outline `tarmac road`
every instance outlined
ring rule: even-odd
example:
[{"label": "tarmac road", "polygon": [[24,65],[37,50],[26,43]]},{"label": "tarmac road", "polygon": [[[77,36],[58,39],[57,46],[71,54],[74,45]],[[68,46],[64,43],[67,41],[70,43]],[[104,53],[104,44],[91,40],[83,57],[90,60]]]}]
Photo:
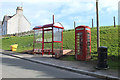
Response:
[{"label": "tarmac road", "polygon": [[[79,74],[74,72],[69,71],[60,69],[53,67],[45,65],[32,62],[17,58],[5,55],[2,55],[2,78],[96,78],[91,76]],[[1,67],[1,63],[0,65]]]}]

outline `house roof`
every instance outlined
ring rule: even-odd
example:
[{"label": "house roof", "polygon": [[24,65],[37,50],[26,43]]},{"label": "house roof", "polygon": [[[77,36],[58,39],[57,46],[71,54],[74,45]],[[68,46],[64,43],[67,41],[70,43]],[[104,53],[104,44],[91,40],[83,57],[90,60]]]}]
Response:
[{"label": "house roof", "polygon": [[31,24],[25,16],[23,14],[24,18],[29,22],[30,26]]},{"label": "house roof", "polygon": [[4,16],[6,21],[14,16]]},{"label": "house roof", "polygon": [[[3,19],[3,21],[6,21],[13,17],[14,15],[13,16],[9,16],[5,15]],[[3,22],[2,23],[3,25]]]},{"label": "house roof", "polygon": [[[16,15],[15,13],[13,16],[9,16],[5,15],[3,19],[3,21],[7,21]],[[31,24],[24,15],[23,16],[29,23],[30,24]],[[2,23],[3,25],[3,22]]]}]

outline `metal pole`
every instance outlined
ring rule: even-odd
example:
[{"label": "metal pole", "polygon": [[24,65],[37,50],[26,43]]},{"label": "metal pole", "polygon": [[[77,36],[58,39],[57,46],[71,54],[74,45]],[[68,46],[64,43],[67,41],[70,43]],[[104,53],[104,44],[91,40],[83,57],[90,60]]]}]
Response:
[{"label": "metal pole", "polygon": [[99,27],[99,19],[98,6],[98,0],[96,0],[96,12],[97,22],[96,20],[97,24],[97,51],[98,53],[98,49],[100,46],[100,40]]},{"label": "metal pole", "polygon": [[74,23],[74,30],[76,26],[75,20]]},{"label": "metal pole", "polygon": [[113,17],[114,21],[114,27],[116,27],[115,18],[115,16]]},{"label": "metal pole", "polygon": [[42,28],[42,57],[44,53],[44,28]]},{"label": "metal pole", "polygon": [[33,42],[33,54],[35,50],[35,41],[36,43],[35,38],[35,29],[34,31],[33,35],[34,33]]},{"label": "metal pole", "polygon": [[92,21],[92,29],[94,27],[93,24],[93,18]]},{"label": "metal pole", "polygon": [[54,54],[53,52],[54,50],[53,51],[54,46],[53,41],[54,41],[54,37],[53,28],[52,26],[52,58]]},{"label": "metal pole", "polygon": [[53,16],[53,25],[54,23],[54,14]]}]

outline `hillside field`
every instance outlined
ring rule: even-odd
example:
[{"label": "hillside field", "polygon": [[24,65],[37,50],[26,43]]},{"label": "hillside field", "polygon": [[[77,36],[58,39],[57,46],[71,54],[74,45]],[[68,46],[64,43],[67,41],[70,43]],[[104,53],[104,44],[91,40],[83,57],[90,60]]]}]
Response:
[{"label": "hillside field", "polygon": [[[117,63],[118,57],[118,27],[108,26],[103,26],[105,27],[100,27],[100,46],[106,46],[108,49],[109,62],[108,62],[110,66],[111,67],[116,69],[117,68],[118,68],[117,64],[119,63]],[[17,51],[15,52],[22,52],[26,50],[32,50],[33,48],[33,35],[29,35],[29,36],[16,37],[14,36],[2,38],[2,49],[6,50],[10,50],[10,45],[17,43],[18,45]],[[74,50],[75,48],[75,31],[73,30],[64,30],[63,35],[63,49],[70,49]],[[93,60],[97,60],[97,54],[98,56],[97,51],[97,32],[96,27],[92,28],[91,29],[91,52],[92,58]],[[74,60],[74,56],[72,57],[68,56],[70,57],[64,59],[63,57],[63,59],[61,58],[63,60]]]},{"label": "hillside field", "polygon": [[[117,55],[118,53],[118,27],[114,28],[113,26],[108,26],[104,27],[100,27],[100,46],[104,46],[108,47],[108,54],[111,55]],[[3,38],[2,41],[2,49],[6,50],[10,50],[10,45],[17,43],[19,45],[17,51],[17,52],[21,52],[25,50],[32,50],[33,48],[33,35],[29,35],[31,36],[13,37],[15,36],[7,37]],[[65,30],[63,33],[63,48],[66,49],[70,49],[74,50],[75,48],[75,31],[73,30]],[[97,34],[96,30],[97,32],[96,28],[91,28],[91,53],[96,53],[97,49]]]}]

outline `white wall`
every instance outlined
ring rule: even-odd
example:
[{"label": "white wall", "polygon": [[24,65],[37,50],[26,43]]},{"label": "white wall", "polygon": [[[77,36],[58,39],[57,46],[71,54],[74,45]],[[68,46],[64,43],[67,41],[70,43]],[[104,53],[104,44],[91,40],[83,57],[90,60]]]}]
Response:
[{"label": "white wall", "polygon": [[16,15],[14,16],[10,19],[8,20],[7,27],[7,34],[11,34],[18,33],[18,17]]},{"label": "white wall", "polygon": [[8,20],[7,34],[11,34],[23,32],[30,31],[30,23],[28,22],[24,16],[25,15],[17,14],[15,16]]},{"label": "white wall", "polygon": [[31,25],[23,15],[20,19],[20,29],[19,27],[20,32],[23,32],[30,31],[30,27]]}]

